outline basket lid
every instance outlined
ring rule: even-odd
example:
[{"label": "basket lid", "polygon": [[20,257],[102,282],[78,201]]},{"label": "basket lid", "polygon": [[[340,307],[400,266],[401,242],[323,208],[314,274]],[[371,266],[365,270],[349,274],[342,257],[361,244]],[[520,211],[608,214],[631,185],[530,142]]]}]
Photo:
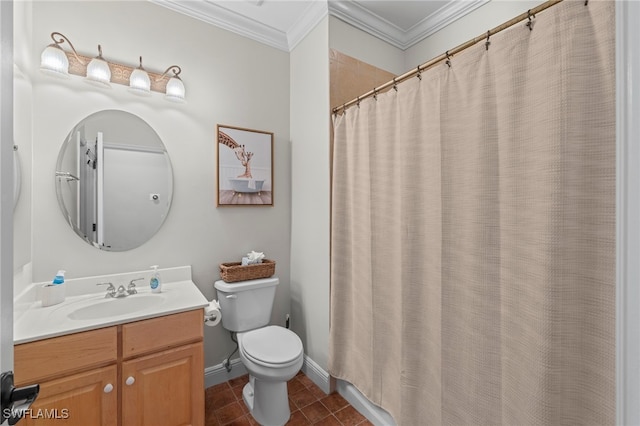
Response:
[{"label": "basket lid", "polygon": [[229,293],[236,292],[251,290],[256,288],[265,287],[275,286],[279,283],[279,279],[276,277],[272,277],[268,278],[264,278],[251,280],[239,281],[231,283],[228,283],[222,280],[219,280],[214,283],[215,288],[220,291]]}]

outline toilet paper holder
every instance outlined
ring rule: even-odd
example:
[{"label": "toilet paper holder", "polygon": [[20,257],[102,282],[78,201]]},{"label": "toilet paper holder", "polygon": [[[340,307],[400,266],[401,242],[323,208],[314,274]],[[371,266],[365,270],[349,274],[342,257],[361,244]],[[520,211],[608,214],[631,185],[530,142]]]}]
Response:
[{"label": "toilet paper holder", "polygon": [[213,300],[209,302],[209,305],[204,308],[204,324],[208,326],[215,326],[219,324],[221,320],[222,315],[220,311],[220,306],[217,300]]}]

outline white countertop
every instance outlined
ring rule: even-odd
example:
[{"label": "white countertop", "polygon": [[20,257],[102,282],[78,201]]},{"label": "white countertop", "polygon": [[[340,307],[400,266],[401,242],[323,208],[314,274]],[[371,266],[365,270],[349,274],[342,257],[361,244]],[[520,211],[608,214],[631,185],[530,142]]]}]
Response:
[{"label": "white countertop", "polygon": [[[191,279],[190,266],[160,270],[162,281],[162,293],[152,293],[148,285],[151,271],[145,271],[107,276],[91,277],[65,281],[67,297],[64,302],[51,306],[43,307],[38,295],[43,283],[34,284],[15,299],[14,330],[14,343],[17,344],[89,330],[176,313],[203,308],[209,303]],[[132,279],[141,277],[145,280],[135,281],[138,293],[122,298],[105,298],[106,288],[94,285],[101,282],[112,282],[116,288],[120,285],[127,287],[128,282]],[[99,304],[102,311],[111,312],[107,315],[99,315],[99,309],[94,310]],[[80,311],[85,315],[77,315]]]}]

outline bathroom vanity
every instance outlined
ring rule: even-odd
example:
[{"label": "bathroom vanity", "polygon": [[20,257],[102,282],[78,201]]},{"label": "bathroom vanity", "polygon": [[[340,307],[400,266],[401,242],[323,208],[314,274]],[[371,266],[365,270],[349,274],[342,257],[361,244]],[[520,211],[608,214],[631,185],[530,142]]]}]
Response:
[{"label": "bathroom vanity", "polygon": [[[147,306],[150,295],[143,287],[138,294],[127,296],[129,302],[139,295],[144,307],[137,310],[131,301],[130,312],[100,318],[100,308],[95,318],[73,317],[76,312],[92,312],[91,307],[110,302],[115,309],[122,300],[106,300],[103,291],[98,294],[72,296],[60,305],[42,308],[35,300],[31,307],[25,310],[16,324],[16,337],[14,371],[17,386],[40,383],[40,394],[31,408],[31,415],[24,418],[20,424],[31,425],[57,425],[65,418],[71,424],[94,425],[204,425],[203,307],[208,303],[191,280],[165,283],[157,304]],[[32,327],[41,330],[40,336],[26,331]],[[48,316],[50,322],[42,323],[44,316]],[[52,326],[57,320],[58,326]]]}]

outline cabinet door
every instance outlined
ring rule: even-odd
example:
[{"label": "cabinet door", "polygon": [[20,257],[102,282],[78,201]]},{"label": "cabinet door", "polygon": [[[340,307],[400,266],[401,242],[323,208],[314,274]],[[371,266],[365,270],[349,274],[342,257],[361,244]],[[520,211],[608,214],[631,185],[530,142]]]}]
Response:
[{"label": "cabinet door", "polygon": [[124,426],[136,426],[153,425],[172,426],[185,425],[204,426],[204,383],[203,342],[192,344],[123,362],[122,367],[122,413]]},{"label": "cabinet door", "polygon": [[66,425],[81,426],[93,425],[98,426],[117,426],[117,365],[112,365],[41,383],[39,396],[19,424],[43,426],[45,425],[58,426]]}]

